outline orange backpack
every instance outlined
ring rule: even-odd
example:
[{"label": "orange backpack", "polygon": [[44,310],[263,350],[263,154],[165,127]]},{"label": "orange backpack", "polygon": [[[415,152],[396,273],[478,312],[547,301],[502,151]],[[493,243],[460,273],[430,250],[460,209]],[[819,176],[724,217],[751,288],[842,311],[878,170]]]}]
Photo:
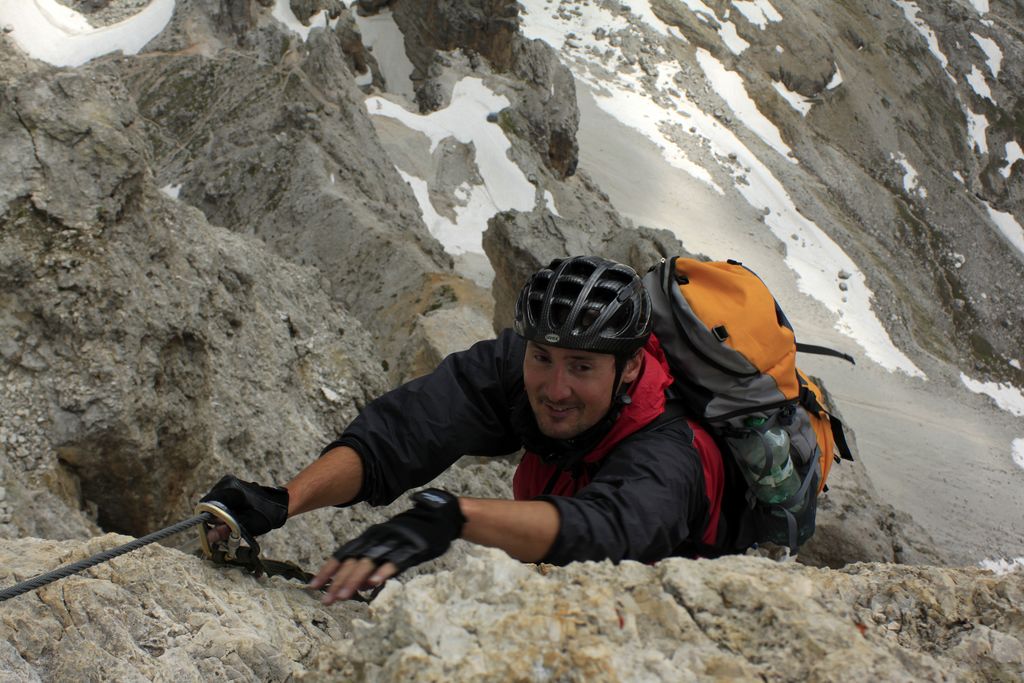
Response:
[{"label": "orange backpack", "polygon": [[[796,365],[797,351],[836,356],[854,362],[851,356],[827,348],[797,343],[792,327],[773,296],[758,276],[737,261],[707,262],[681,257],[665,260],[651,268],[643,280],[653,302],[654,330],[676,379],[673,389],[691,415],[697,418],[715,435],[724,453],[731,453],[746,482],[747,521],[754,529],[753,542],[771,542],[789,546],[793,552],[813,534],[817,495],[823,490],[834,459],[852,459],[840,421],[826,410],[822,392]],[[763,442],[766,430],[788,441],[788,453],[792,466],[788,479],[792,487],[783,500],[770,499],[757,489],[772,463],[770,454],[763,470],[750,476],[751,465],[740,454],[747,439]]]}]

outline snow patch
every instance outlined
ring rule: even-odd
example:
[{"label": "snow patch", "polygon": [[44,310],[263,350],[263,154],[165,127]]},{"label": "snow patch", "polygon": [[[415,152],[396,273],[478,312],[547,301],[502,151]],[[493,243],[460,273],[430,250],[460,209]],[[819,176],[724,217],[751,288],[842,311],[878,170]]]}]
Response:
[{"label": "snow patch", "polygon": [[178,185],[169,184],[159,189],[160,191],[171,198],[178,199],[179,197],[180,190],[182,186],[180,184]]},{"label": "snow patch", "polygon": [[1014,439],[1012,446],[1012,458],[1015,464],[1024,470],[1024,438],[1019,439]]},{"label": "snow patch", "polygon": [[951,172],[952,176],[962,184],[966,183],[963,177],[959,172],[955,170]]},{"label": "snow patch", "polygon": [[999,211],[993,208],[986,203],[986,207],[991,219],[996,225],[999,230],[1013,246],[1019,250],[1024,256],[1024,228],[1020,225],[1012,214]]},{"label": "snow patch", "polygon": [[987,135],[987,129],[988,125],[987,118],[982,114],[976,114],[968,109],[965,112],[968,133],[971,143],[971,147],[980,154],[988,154]]},{"label": "snow patch", "polygon": [[1000,171],[1004,178],[1009,178],[1013,164],[1018,160],[1024,159],[1024,151],[1021,146],[1017,141],[1012,140],[1006,143],[1005,147],[1006,165]]},{"label": "snow patch", "polygon": [[780,22],[783,18],[767,0],[733,0],[732,5],[738,11],[752,24],[763,31],[770,22]]},{"label": "snow patch", "polygon": [[1022,366],[1020,361],[1016,359],[1011,359],[1009,362],[1010,365],[1015,368],[1021,371],[1022,367]]},{"label": "snow patch", "polygon": [[981,36],[976,33],[971,33],[972,36],[986,55],[986,62],[993,78],[996,79],[1000,71],[1003,54],[996,41],[986,37]]},{"label": "snow patch", "polygon": [[412,113],[384,97],[367,97],[366,106],[370,115],[391,117],[412,129],[424,133],[430,140],[432,154],[441,141],[450,137],[475,147],[477,167],[484,182],[482,186],[466,186],[455,194],[465,205],[453,207],[457,218],[454,222],[436,212],[430,200],[426,181],[402,172],[403,177],[410,184],[419,203],[427,226],[451,254],[459,254],[467,252],[482,253],[482,233],[489,218],[500,211],[513,209],[527,211],[533,208],[535,190],[521,170],[507,155],[512,145],[500,127],[487,121],[488,114],[506,108],[509,104],[507,98],[494,93],[477,78],[464,78],[455,84],[450,104],[447,108],[424,115]]},{"label": "snow patch", "polygon": [[977,66],[972,64],[971,72],[965,77],[967,81],[976,94],[989,100],[994,104],[996,104],[984,76]]},{"label": "snow patch", "polygon": [[948,70],[948,59],[942,51],[935,33],[925,20],[917,16],[920,10],[916,3],[906,0],[893,0],[895,4],[902,9],[905,17],[925,40],[928,45],[929,50],[938,60],[947,76],[955,83],[955,80]]},{"label": "snow patch", "polygon": [[834,63],[835,72],[829,82],[826,86],[826,89],[832,90],[838,87],[843,83],[843,80],[841,72],[838,66]]},{"label": "snow patch", "polygon": [[755,102],[748,95],[741,76],[736,72],[727,70],[722,63],[703,48],[698,48],[696,52],[697,60],[716,93],[724,100],[744,125],[758,136],[763,141],[792,163],[798,163],[787,144],[783,140],[779,131],[758,109]]},{"label": "snow patch", "polygon": [[890,153],[890,158],[894,160],[903,170],[903,185],[904,191],[908,194],[916,194],[922,198],[927,198],[927,190],[919,186],[918,173],[910,164],[902,152],[898,156]]},{"label": "snow patch", "polygon": [[1024,395],[1021,390],[1008,383],[983,382],[969,378],[968,376],[961,372],[960,377],[964,385],[973,392],[989,396],[1003,410],[1019,417],[1024,417]]},{"label": "snow patch", "polygon": [[[750,46],[749,42],[740,37],[734,24],[728,20],[728,10],[726,10],[724,18],[719,19],[713,10],[700,0],[679,0],[682,4],[706,24],[713,25],[717,24],[719,37],[730,51],[738,56]],[[631,3],[630,7],[634,5],[642,7],[643,11],[649,10],[650,2],[645,0],[635,3]],[[762,4],[769,7],[772,13],[778,14],[766,1],[761,2],[745,2],[741,4],[753,5]],[[677,35],[677,31],[671,30],[671,35]],[[539,4],[539,0],[534,0],[534,4]]]},{"label": "snow patch", "polygon": [[803,116],[807,115],[811,109],[814,103],[799,93],[789,90],[782,82],[774,81],[773,84],[774,89],[783,97],[789,105]]},{"label": "snow patch", "polygon": [[985,14],[989,12],[989,0],[968,0],[975,9],[979,14]]},{"label": "snow patch", "polygon": [[735,55],[741,55],[751,44],[739,36],[734,24],[730,22],[721,22],[720,27],[718,32],[721,39],[728,49]]},{"label": "snow patch", "polygon": [[11,26],[10,35],[18,46],[30,56],[55,66],[76,67],[100,56],[119,51],[127,55],[137,54],[145,45],[162,32],[173,16],[176,0],[154,0],[140,12],[128,19],[106,27],[93,28],[83,15],[53,0],[8,0],[0,3],[0,25]]},{"label": "snow patch", "polygon": [[552,214],[556,216],[561,217],[557,210],[554,199],[553,194],[549,191],[545,191],[544,194],[545,204],[548,209]]},{"label": "snow patch", "polygon": [[998,575],[1003,575],[1017,571],[1024,567],[1024,557],[1019,557],[1014,559],[987,559],[979,562],[979,566],[984,569],[991,571]]},{"label": "snow patch", "polygon": [[340,395],[328,387],[326,386],[321,386],[321,391],[327,400],[332,403],[339,403],[341,398]]}]

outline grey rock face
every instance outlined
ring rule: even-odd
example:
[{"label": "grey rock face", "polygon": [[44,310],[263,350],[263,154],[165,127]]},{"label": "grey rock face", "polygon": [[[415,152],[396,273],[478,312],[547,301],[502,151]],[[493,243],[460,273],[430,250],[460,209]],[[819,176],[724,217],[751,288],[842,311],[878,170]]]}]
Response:
[{"label": "grey rock face", "polygon": [[[150,546],[6,603],[0,621],[0,664],[27,680],[131,678],[192,681],[223,677],[247,681],[538,680],[732,680],[749,679],[842,681],[851,677],[885,680],[1013,680],[1024,674],[1024,632],[1021,628],[1024,578],[1020,572],[999,576],[983,571],[864,564],[833,572],[743,556],[710,561],[667,560],[651,566],[634,563],[581,563],[562,568],[524,566],[497,551],[474,550],[455,568],[392,583],[369,605],[346,603],[325,608],[295,583],[278,578],[257,580],[160,546]],[[56,559],[75,560],[129,539],[111,534],[88,542],[0,541],[0,575],[5,583],[48,567]]]},{"label": "grey rock face", "polygon": [[405,38],[406,50],[416,69],[413,76],[421,106],[428,110],[436,109],[443,101],[443,89],[433,77],[440,51],[464,50],[475,60],[477,55],[483,57],[495,73],[508,75],[517,85],[505,92],[513,103],[504,115],[503,128],[530,146],[551,172],[561,180],[574,174],[578,160],[576,134],[579,118],[572,75],[551,48],[542,42],[525,40],[518,32],[518,5],[507,0],[477,0],[462,3],[394,1],[390,6]]},{"label": "grey rock face", "polygon": [[[194,557],[157,545],[148,547],[4,604],[0,667],[24,680],[173,680],[193,681],[217,679],[280,681],[308,670],[318,649],[343,638],[350,619],[365,615],[366,609],[355,603],[325,610],[296,584],[280,579],[255,580],[234,570],[220,570]],[[26,576],[58,558],[72,562],[132,539],[110,534],[83,544],[25,540],[3,542],[5,586],[13,575]]]},{"label": "grey rock face", "polygon": [[296,17],[304,24],[309,25],[312,16],[322,11],[327,12],[328,18],[333,19],[337,18],[344,10],[345,6],[340,0],[291,0],[290,5]]},{"label": "grey rock face", "polygon": [[[149,152],[132,99],[116,78],[68,72],[40,80],[38,74],[8,81],[3,90],[3,130],[17,132],[3,140],[5,200],[0,217],[0,337],[6,340],[0,368],[4,409],[0,415],[7,487],[5,535],[71,536],[94,532],[93,521],[104,527],[142,534],[188,514],[197,496],[225,471],[264,481],[285,481],[387,384],[359,322],[337,309],[324,293],[320,275],[270,255],[261,243],[208,225],[200,213],[156,191],[148,166]],[[46,515],[39,511],[56,498],[61,502]]]},{"label": "grey rock face", "polygon": [[[305,44],[269,25],[248,35],[265,59],[224,51],[214,57],[180,54],[126,63],[123,70],[143,114],[154,122],[147,128],[153,142],[155,172],[160,182],[181,186],[180,198],[200,208],[211,223],[262,239],[277,253],[297,263],[313,265],[328,278],[332,293],[377,336],[383,358],[399,357],[405,330],[416,322],[404,316],[381,316],[381,310],[397,302],[421,296],[427,274],[451,272],[451,260],[424,228],[414,196],[380,146],[354,82],[345,45],[338,33],[317,30]],[[162,37],[185,45],[191,39],[183,27],[181,37]]]},{"label": "grey rock face", "polygon": [[[495,551],[469,557],[462,570],[413,579],[399,591],[385,592],[370,608],[371,622],[356,624],[351,641],[320,657],[321,673],[310,680],[328,680],[328,671],[340,671],[356,680],[474,678],[596,680],[808,680],[845,680],[852,676],[902,680],[937,679],[947,675],[968,680],[1018,675],[1024,662],[1015,599],[1024,588],[1019,574],[996,578],[979,571],[857,565],[844,572],[829,572],[753,558],[731,558],[713,561],[666,560],[656,565],[591,563],[540,571],[512,563]],[[964,580],[980,591],[972,595],[950,589]],[[878,598],[900,596],[899,608]]]}]

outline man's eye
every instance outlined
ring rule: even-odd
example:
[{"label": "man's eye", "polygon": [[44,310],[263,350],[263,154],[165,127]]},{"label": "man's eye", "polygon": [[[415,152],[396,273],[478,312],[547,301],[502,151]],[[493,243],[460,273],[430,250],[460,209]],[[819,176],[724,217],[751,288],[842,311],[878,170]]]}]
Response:
[{"label": "man's eye", "polygon": [[537,362],[541,363],[545,363],[549,362],[549,358],[548,357],[541,354],[534,354],[533,358]]},{"label": "man's eye", "polygon": [[578,373],[584,373],[589,372],[592,368],[592,366],[588,365],[581,364],[574,366],[574,371]]}]

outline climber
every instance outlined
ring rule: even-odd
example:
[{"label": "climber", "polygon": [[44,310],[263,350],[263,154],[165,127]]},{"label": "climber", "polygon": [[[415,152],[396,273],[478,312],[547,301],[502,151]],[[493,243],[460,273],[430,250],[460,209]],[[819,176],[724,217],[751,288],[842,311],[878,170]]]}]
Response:
[{"label": "climber", "polygon": [[[266,487],[225,475],[202,500],[223,503],[253,537],[279,527],[296,514],[327,506],[387,505],[404,492],[430,482],[463,455],[499,456],[526,449],[513,478],[514,500],[467,498],[433,488],[413,494],[414,506],[341,545],[310,583],[315,589],[329,584],[323,602],[353,597],[357,591],[375,587],[408,568],[442,555],[456,538],[501,549],[520,561],[562,564],[577,560],[628,559],[651,562],[673,555],[693,556],[716,544],[723,479],[722,457],[708,433],[682,416],[665,394],[673,381],[655,340],[650,340],[651,302],[638,276],[630,267],[589,255],[555,261],[529,278],[516,301],[514,328],[446,358],[432,373],[403,385],[373,401],[317,459],[283,487]],[[210,531],[212,541],[227,535],[223,525]]]}]

